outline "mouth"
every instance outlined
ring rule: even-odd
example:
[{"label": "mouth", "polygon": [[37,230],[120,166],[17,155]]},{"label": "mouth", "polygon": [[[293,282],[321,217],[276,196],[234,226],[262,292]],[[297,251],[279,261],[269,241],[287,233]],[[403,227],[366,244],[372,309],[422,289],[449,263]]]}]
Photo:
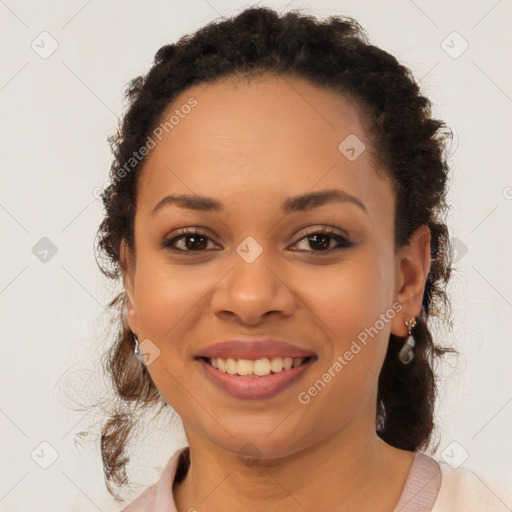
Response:
[{"label": "mouth", "polygon": [[288,389],[302,377],[317,360],[316,356],[290,358],[286,357],[261,358],[252,360],[248,359],[221,358],[217,357],[213,358],[201,356],[196,358],[207,381],[221,391],[236,399],[264,399],[273,397]]}]

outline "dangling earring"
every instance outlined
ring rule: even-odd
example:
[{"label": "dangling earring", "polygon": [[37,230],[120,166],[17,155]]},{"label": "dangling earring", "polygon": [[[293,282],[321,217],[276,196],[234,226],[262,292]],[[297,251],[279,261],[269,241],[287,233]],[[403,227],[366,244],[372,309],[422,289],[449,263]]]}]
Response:
[{"label": "dangling earring", "polygon": [[410,316],[405,322],[405,323],[408,328],[408,337],[398,355],[401,362],[405,365],[410,363],[414,357],[413,349],[415,345],[415,341],[413,336],[411,332],[413,328],[416,324],[416,319],[414,316]]},{"label": "dangling earring", "polygon": [[134,354],[137,358],[142,364],[145,364],[145,361],[143,357],[140,352],[140,348],[137,336],[134,333],[133,337],[134,336],[135,345]]}]

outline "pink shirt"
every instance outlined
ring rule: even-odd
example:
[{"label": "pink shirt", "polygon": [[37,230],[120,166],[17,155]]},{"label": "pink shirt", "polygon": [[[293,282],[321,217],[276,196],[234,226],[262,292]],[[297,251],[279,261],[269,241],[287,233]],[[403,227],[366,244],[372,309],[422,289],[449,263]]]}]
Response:
[{"label": "pink shirt", "polygon": [[[453,469],[445,463],[439,462],[420,451],[416,451],[413,463],[399,500],[396,505],[393,512],[498,512],[510,510],[474,473],[466,469]],[[184,447],[175,452],[163,469],[159,481],[149,487],[140,495],[120,512],[177,512],[172,493],[172,486],[178,467],[179,457],[188,447]]]}]

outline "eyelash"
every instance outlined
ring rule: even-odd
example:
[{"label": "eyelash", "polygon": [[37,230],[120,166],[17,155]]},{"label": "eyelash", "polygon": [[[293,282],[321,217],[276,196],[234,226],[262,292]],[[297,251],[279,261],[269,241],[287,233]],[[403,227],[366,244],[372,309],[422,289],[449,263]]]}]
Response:
[{"label": "eyelash", "polygon": [[[296,245],[303,240],[314,235],[329,235],[329,238],[336,240],[339,245],[336,247],[325,250],[296,251],[299,252],[311,252],[311,257],[315,253],[329,254],[340,249],[353,247],[354,243],[350,242],[346,237],[334,233],[332,227],[328,227],[326,228],[321,228],[307,233],[298,240],[294,245]],[[173,246],[177,240],[191,236],[200,236],[209,240],[211,238],[205,233],[200,231],[196,228],[183,228],[178,231],[179,235],[163,241],[161,246],[164,248],[179,253],[203,252],[205,251],[198,251],[182,249],[178,249]]]}]

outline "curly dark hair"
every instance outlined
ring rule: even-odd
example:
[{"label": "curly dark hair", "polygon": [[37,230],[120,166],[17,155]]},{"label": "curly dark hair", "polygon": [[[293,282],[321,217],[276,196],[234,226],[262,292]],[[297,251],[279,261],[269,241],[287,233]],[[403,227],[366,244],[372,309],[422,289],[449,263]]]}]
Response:
[{"label": "curly dark hair", "polygon": [[[415,357],[406,367],[396,358],[404,339],[391,334],[387,353],[378,381],[377,418],[376,430],[379,436],[392,446],[411,451],[428,447],[432,440],[436,396],[435,365],[439,356],[455,350],[435,345],[427,323],[432,315],[446,321],[450,316],[446,287],[451,271],[450,243],[445,218],[448,175],[446,140],[452,133],[441,120],[432,118],[430,101],[423,96],[410,70],[385,51],[369,43],[366,33],[353,18],[334,16],[322,21],[296,10],[280,15],[270,8],[254,7],[245,10],[235,17],[210,23],[197,31],[159,49],[147,74],[133,79],[127,89],[128,108],[116,135],[109,139],[114,156],[109,185],[102,193],[105,216],[98,230],[98,255],[104,258],[100,268],[109,279],[118,280],[121,276],[120,249],[123,242],[134,252],[134,222],[137,182],[145,159],[133,159],[162,118],[164,111],[178,95],[194,84],[211,83],[220,78],[274,73],[288,77],[300,77],[317,86],[334,90],[356,102],[371,142],[375,164],[391,181],[395,194],[395,250],[409,243],[412,235],[420,226],[427,225],[431,232],[431,268],[426,281],[421,315],[413,332],[416,340]],[[137,420],[136,412],[146,412],[149,406],[168,407],[154,384],[146,367],[134,358],[134,338],[125,320],[126,293],[122,291],[108,305],[116,311],[119,328],[115,342],[104,355],[103,365],[112,383],[116,402],[101,430],[101,451],[108,490],[114,497],[111,482],[120,487],[127,483],[126,465],[129,461],[126,446]]]}]

